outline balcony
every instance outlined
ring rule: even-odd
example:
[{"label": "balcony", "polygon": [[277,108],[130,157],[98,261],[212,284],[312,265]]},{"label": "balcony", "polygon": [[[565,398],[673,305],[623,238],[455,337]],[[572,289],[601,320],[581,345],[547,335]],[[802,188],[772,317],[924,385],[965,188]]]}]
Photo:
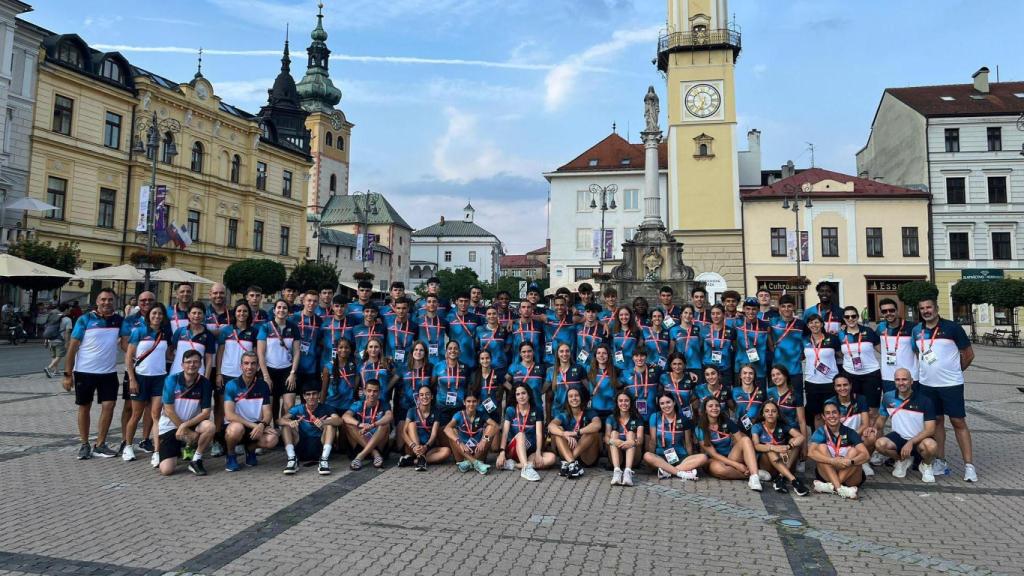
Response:
[{"label": "balcony", "polygon": [[703,30],[666,33],[659,38],[657,63],[658,69],[663,72],[667,71],[669,54],[677,52],[688,52],[727,48],[732,49],[734,61],[738,56],[741,49],[741,35],[739,29],[734,28]]}]

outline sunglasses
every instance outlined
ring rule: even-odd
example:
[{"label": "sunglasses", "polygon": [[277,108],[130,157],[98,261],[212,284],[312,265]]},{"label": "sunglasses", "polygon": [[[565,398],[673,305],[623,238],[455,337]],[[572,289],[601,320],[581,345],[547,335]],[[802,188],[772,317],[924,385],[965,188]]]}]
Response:
[{"label": "sunglasses", "polygon": [[882,308],[881,313],[886,314],[893,314],[897,313],[897,310],[895,309],[883,309]]},{"label": "sunglasses", "polygon": [[860,317],[857,315],[844,315],[844,318],[847,319],[857,319]]}]

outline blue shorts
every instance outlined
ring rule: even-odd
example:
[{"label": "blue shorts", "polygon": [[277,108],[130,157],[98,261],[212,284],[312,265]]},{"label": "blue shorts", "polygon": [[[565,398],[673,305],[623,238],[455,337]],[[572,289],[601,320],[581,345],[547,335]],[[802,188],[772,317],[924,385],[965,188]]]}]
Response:
[{"label": "blue shorts", "polygon": [[149,376],[136,374],[136,378],[139,388],[138,393],[130,396],[130,400],[147,402],[153,397],[158,397],[162,395],[164,382],[166,378],[166,375]]},{"label": "blue shorts", "polygon": [[[892,431],[885,435],[885,438],[889,439],[895,446],[897,456],[909,440],[903,438],[899,433]],[[919,444],[914,446],[912,453],[913,462],[915,466],[923,461],[919,451],[920,446]]]},{"label": "blue shorts", "polygon": [[932,401],[937,416],[945,415],[954,418],[964,418],[966,414],[964,396],[964,384],[944,387],[933,387],[922,384],[919,388],[920,392]]}]

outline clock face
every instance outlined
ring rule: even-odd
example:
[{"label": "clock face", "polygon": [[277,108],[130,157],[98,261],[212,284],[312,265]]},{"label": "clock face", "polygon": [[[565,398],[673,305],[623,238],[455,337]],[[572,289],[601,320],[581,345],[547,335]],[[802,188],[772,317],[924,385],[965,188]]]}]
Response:
[{"label": "clock face", "polygon": [[343,125],[341,114],[336,111],[331,117],[331,122],[332,126],[336,129],[340,129]]},{"label": "clock face", "polygon": [[687,92],[685,96],[685,106],[688,112],[693,116],[699,118],[707,118],[717,113],[721,105],[721,95],[715,87],[709,84],[698,84],[691,87]]},{"label": "clock face", "polygon": [[196,93],[199,98],[204,100],[209,96],[208,90],[205,84],[201,82],[196,84]]}]

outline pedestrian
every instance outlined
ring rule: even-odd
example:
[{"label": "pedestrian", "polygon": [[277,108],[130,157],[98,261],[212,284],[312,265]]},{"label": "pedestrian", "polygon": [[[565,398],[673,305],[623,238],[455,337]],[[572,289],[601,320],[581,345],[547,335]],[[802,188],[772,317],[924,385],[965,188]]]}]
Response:
[{"label": "pedestrian", "polygon": [[69,304],[61,303],[56,311],[56,324],[53,320],[52,314],[44,332],[44,338],[46,338],[51,357],[50,363],[44,368],[44,372],[48,378],[54,377],[59,371],[57,367],[65,356],[73,322],[68,314]]}]

